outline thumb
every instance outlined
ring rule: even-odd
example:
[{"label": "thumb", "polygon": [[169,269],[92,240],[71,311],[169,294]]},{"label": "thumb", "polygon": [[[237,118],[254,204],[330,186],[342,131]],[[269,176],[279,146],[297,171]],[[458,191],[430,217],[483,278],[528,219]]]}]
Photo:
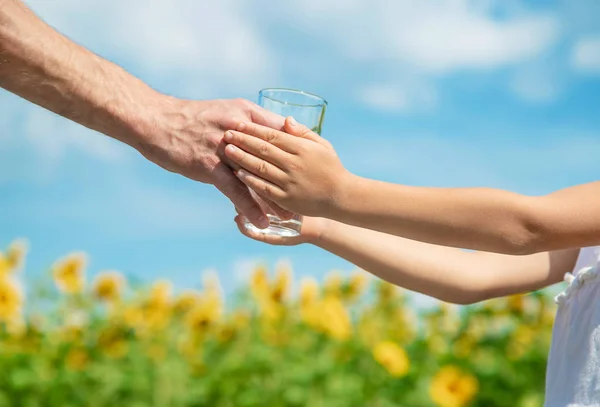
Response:
[{"label": "thumb", "polygon": [[305,138],[316,142],[320,142],[321,138],[320,136],[312,131],[306,126],[297,122],[293,117],[290,116],[285,119],[284,131],[292,135],[299,137]]}]

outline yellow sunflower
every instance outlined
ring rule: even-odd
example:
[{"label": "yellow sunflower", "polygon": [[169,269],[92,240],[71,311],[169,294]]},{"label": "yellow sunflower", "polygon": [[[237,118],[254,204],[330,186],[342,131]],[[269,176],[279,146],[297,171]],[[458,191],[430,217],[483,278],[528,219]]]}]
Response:
[{"label": "yellow sunflower", "polygon": [[338,340],[346,340],[352,335],[352,326],[349,313],[342,302],[338,297],[328,297],[324,299],[320,305],[321,309],[321,327],[328,336]]},{"label": "yellow sunflower", "polygon": [[467,405],[474,397],[478,390],[478,380],[473,376],[464,372],[456,366],[445,366],[434,376],[431,382],[429,392],[431,398],[436,405],[440,407],[461,407]]},{"label": "yellow sunflower", "polygon": [[97,275],[94,281],[92,290],[95,297],[102,301],[109,302],[115,302],[121,299],[124,287],[125,287],[126,281],[125,277],[120,273],[116,271],[106,271]]},{"label": "yellow sunflower", "polygon": [[21,270],[24,266],[25,259],[28,249],[28,242],[24,239],[18,239],[13,241],[8,248],[6,255],[6,260],[10,269],[13,271],[17,271]]},{"label": "yellow sunflower", "polygon": [[171,282],[167,280],[162,279],[157,281],[151,286],[149,295],[148,300],[148,306],[152,308],[158,309],[162,309],[168,307],[170,303],[173,288]]},{"label": "yellow sunflower", "polygon": [[362,295],[366,288],[368,281],[368,275],[364,271],[359,271],[352,274],[349,280],[346,296],[349,301],[353,301],[357,299]]},{"label": "yellow sunflower", "polygon": [[254,270],[251,277],[250,284],[251,291],[255,299],[258,299],[268,295],[269,290],[269,286],[267,270],[264,265],[258,265]]},{"label": "yellow sunflower", "polygon": [[299,298],[300,302],[300,306],[307,306],[314,303],[319,297],[319,293],[320,291],[318,283],[314,278],[310,277],[306,277],[301,280],[300,285],[300,293]]},{"label": "yellow sunflower", "polygon": [[0,277],[0,322],[8,322],[16,320],[20,315],[23,307],[24,297],[21,288],[17,282],[8,277]]},{"label": "yellow sunflower", "polygon": [[83,291],[85,282],[85,268],[87,259],[84,253],[73,253],[56,262],[52,270],[55,283],[58,289],[62,292],[68,294],[78,294]]},{"label": "yellow sunflower", "polygon": [[177,313],[184,314],[195,308],[199,304],[201,299],[201,295],[199,291],[193,290],[186,290],[177,296],[174,302],[173,307]]},{"label": "yellow sunflower", "polygon": [[330,296],[340,296],[342,292],[343,279],[341,275],[338,271],[334,270],[326,275],[324,285],[324,289],[325,295]]},{"label": "yellow sunflower", "polygon": [[292,281],[292,270],[290,265],[286,262],[281,262],[277,267],[276,275],[275,280],[271,289],[271,296],[274,301],[278,302],[282,302],[289,293]]},{"label": "yellow sunflower", "polygon": [[388,341],[383,341],[376,345],[373,350],[373,358],[380,364],[394,377],[400,377],[405,375],[409,372],[410,364],[406,351],[394,342]]}]

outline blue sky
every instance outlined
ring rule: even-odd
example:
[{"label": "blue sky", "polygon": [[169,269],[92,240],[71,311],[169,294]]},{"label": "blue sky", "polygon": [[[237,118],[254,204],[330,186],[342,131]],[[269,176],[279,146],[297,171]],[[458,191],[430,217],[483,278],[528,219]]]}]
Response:
[{"label": "blue sky", "polygon": [[[28,4],[51,25],[93,51],[117,63],[163,92],[186,98],[244,97],[255,101],[258,90],[265,87],[296,87],[324,96],[330,102],[322,135],[332,141],[346,166],[358,174],[397,183],[444,186],[490,186],[539,195],[572,185],[597,180],[600,167],[600,3],[590,0],[578,1],[352,0],[256,1],[140,0],[28,0]],[[161,170],[129,148],[51,114],[5,92],[0,93],[0,246],[19,236],[29,238],[32,250],[28,266],[29,275],[44,273],[56,258],[76,249],[90,254],[90,274],[110,267],[148,280],[168,276],[180,287],[198,284],[203,270],[215,268],[227,287],[244,279],[251,265],[260,259],[272,264],[283,258],[293,262],[296,275],[321,276],[330,269],[353,270],[351,265],[314,247],[268,247],[240,236],[232,220],[234,213],[228,201],[211,186],[198,184]]]}]

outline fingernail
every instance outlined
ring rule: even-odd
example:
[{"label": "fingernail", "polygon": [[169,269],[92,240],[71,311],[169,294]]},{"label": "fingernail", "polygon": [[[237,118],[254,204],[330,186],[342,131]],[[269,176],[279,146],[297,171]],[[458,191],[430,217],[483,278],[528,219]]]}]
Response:
[{"label": "fingernail", "polygon": [[227,149],[225,150],[228,150],[233,153],[237,152],[237,150],[238,150],[236,146],[232,144],[228,144],[225,148]]},{"label": "fingernail", "polygon": [[294,127],[298,124],[294,118],[290,116],[289,122],[292,127]]},{"label": "fingernail", "polygon": [[239,178],[243,178],[245,176],[245,172],[241,169],[236,171],[235,172],[234,174]]},{"label": "fingernail", "polygon": [[233,138],[233,133],[229,131],[227,131],[224,136],[224,139],[227,141],[231,141]]}]

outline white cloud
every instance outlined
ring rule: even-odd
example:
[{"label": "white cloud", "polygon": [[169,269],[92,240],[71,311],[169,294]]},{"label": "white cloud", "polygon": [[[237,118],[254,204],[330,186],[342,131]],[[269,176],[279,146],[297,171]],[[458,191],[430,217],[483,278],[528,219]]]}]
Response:
[{"label": "white cloud", "polygon": [[[339,73],[351,72],[354,79],[354,95],[368,107],[390,111],[411,111],[434,107],[438,99],[438,82],[451,74],[463,72],[487,72],[501,68],[515,69],[544,57],[555,45],[562,31],[561,23],[556,15],[544,11],[528,10],[519,3],[494,0],[477,1],[467,0],[354,0],[350,1],[328,0],[310,0],[288,4],[290,11],[284,13],[288,24],[329,47],[328,60],[338,62],[326,64]],[[530,99],[550,98],[548,89],[519,86],[516,95]],[[272,14],[281,14],[281,10],[275,9]],[[328,78],[336,78],[336,74],[330,74]],[[415,81],[420,86],[411,86]]]},{"label": "white cloud", "polygon": [[[480,2],[461,0],[427,0],[417,1],[355,0],[346,4],[335,0],[323,1],[315,0],[298,4],[293,15],[312,26],[324,26],[323,30],[315,31],[321,36],[332,38],[344,49],[348,56],[361,60],[395,62],[399,64],[409,64],[430,74],[441,74],[464,69],[485,69],[516,64],[536,57],[553,45],[559,33],[559,24],[554,16],[537,13],[527,13],[521,10],[502,20],[494,19],[491,6],[482,6]],[[496,7],[502,3],[493,2]],[[318,14],[312,14],[317,8]]]},{"label": "white cloud", "polygon": [[414,13],[399,24],[390,23],[389,48],[396,51],[398,58],[415,63],[419,67],[435,73],[442,73],[460,69],[484,69],[513,64],[533,58],[548,48],[556,38],[557,24],[552,18],[543,16],[525,17],[501,22],[495,21],[489,16],[471,11],[466,5],[458,2],[448,3],[446,7],[438,7],[430,2],[425,2],[419,7],[415,7]]},{"label": "white cloud", "polygon": [[418,85],[414,84],[398,84],[397,81],[391,81],[387,83],[378,83],[366,85],[358,90],[357,95],[357,100],[376,110],[392,112],[405,112],[417,109],[428,109],[434,107],[437,101],[437,95],[435,89],[430,85],[423,83]]},{"label": "white cloud", "polygon": [[272,54],[260,37],[257,25],[248,17],[246,3],[240,0],[202,1],[187,0],[159,1],[131,0],[93,0],[82,2],[70,0],[29,0],[28,4],[42,17],[60,31],[106,57],[135,61],[142,68],[142,72],[161,75],[176,79],[186,79],[185,89],[194,89],[200,96],[233,90],[239,92],[255,90],[257,82],[274,77]]},{"label": "white cloud", "polygon": [[576,42],[572,50],[571,57],[571,64],[575,70],[584,73],[589,73],[600,74],[600,36],[583,38]]}]

